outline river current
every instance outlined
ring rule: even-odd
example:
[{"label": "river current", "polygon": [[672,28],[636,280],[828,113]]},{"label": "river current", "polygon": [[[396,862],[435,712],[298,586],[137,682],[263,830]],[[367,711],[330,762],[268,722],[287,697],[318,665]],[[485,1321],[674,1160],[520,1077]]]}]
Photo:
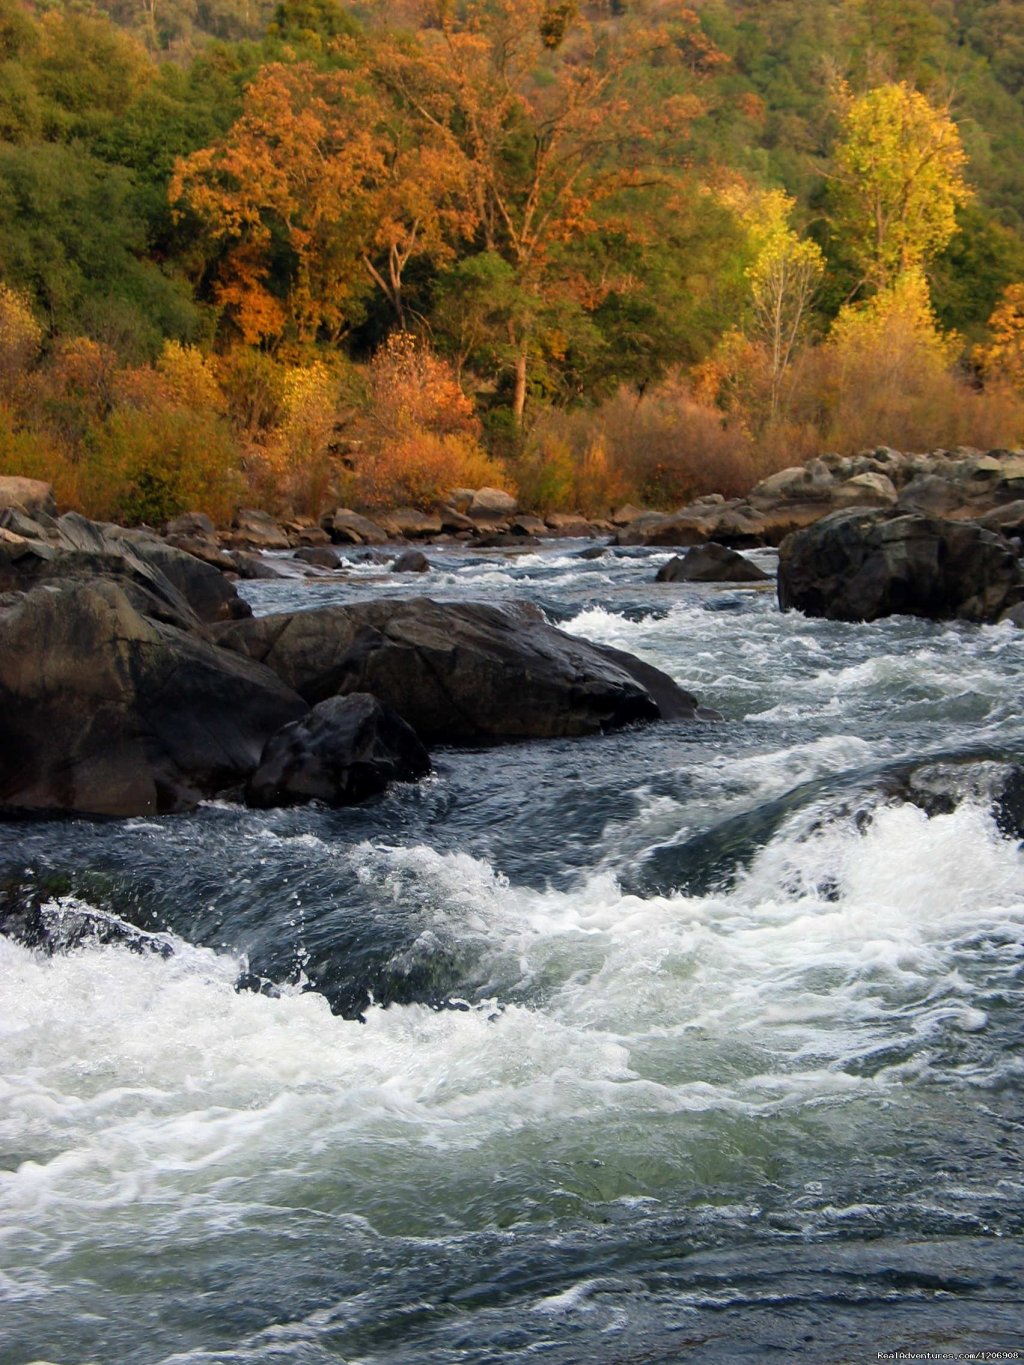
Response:
[{"label": "river current", "polygon": [[850,626],[780,614],[772,591],[654,584],[669,551],[622,551],[582,560],[578,541],[519,555],[430,549],[431,574],[398,576],[356,561],[344,577],[244,584],[257,613],[388,594],[491,601],[530,598],[568,631],[636,652],[723,713],[724,721],[657,725],[593,738],[436,752],[436,774],[355,809],[254,812],[223,801],[165,819],[0,826],[0,879],[36,890],[60,951],[48,954],[0,937],[0,1362],[4,1365],[452,1365],[468,1362],[874,1361],[883,1351],[998,1351],[1024,1347],[1023,870],[1019,826],[1006,814],[1006,777],[1024,757],[1024,631],[897,619]]}]

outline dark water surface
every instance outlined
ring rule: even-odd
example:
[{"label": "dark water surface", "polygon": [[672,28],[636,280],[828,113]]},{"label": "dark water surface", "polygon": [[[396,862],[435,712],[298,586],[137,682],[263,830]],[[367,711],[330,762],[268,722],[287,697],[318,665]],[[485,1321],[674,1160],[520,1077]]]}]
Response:
[{"label": "dark water surface", "polygon": [[667,552],[628,552],[585,561],[564,545],[522,556],[430,554],[438,569],[413,580],[360,563],[343,579],[246,585],[257,612],[389,593],[490,601],[530,597],[570,630],[641,654],[726,715],[723,724],[662,725],[590,739],[438,753],[436,776],[353,810],[258,812],[216,802],[185,818],[0,826],[0,878],[39,890],[69,949],[50,957],[0,938],[0,1363],[86,1365],[468,1362],[869,1361],[879,1352],[1024,1348],[1022,1009],[1024,892],[1019,811],[1005,779],[1024,755],[1024,632],[896,620],[856,627],[779,615],[771,592],[653,585]]}]

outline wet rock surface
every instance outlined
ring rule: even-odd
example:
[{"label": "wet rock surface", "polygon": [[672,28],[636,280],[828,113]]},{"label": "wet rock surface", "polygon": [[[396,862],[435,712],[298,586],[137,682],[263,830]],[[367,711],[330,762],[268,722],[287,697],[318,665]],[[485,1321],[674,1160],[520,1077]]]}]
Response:
[{"label": "wet rock surface", "polygon": [[783,610],[798,609],[808,615],[846,621],[870,621],[894,614],[915,615],[937,620],[958,619],[976,622],[993,622],[1024,599],[1024,570],[1008,539],[974,524],[926,517],[916,513],[897,510],[836,512],[813,526],[786,539],[780,549],[778,596]]},{"label": "wet rock surface", "polygon": [[242,783],[257,764],[267,737],[305,712],[306,704],[271,672],[166,623],[143,616],[116,582],[101,578],[94,581],[47,584],[9,601],[0,613],[0,811],[23,815],[68,814],[123,816],[189,810],[202,798]]},{"label": "wet rock surface", "polygon": [[314,800],[333,807],[353,804],[384,791],[393,781],[411,781],[424,777],[432,769],[429,755],[414,731],[393,709],[369,694],[358,693],[321,702],[300,720],[292,722],[268,740],[257,769],[246,786],[246,803],[263,808],[302,804]]},{"label": "wet rock surface", "polygon": [[748,583],[767,582],[771,578],[766,572],[737,552],[713,542],[709,542],[704,545],[690,549],[685,556],[676,556],[660,569],[655,577],[657,582]]},{"label": "wet rock surface", "polygon": [[402,601],[380,601],[262,617],[218,629],[219,643],[266,665],[312,704],[334,695],[366,691],[390,704],[426,742],[466,743],[585,734],[658,718],[695,718],[699,703],[664,674],[627,654],[565,634],[546,623],[534,607],[442,603],[422,598]]}]

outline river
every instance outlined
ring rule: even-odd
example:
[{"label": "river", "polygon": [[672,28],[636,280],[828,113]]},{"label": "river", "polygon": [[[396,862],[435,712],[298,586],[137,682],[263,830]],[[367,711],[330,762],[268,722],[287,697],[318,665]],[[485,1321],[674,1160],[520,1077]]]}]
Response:
[{"label": "river", "polygon": [[244,584],[257,613],[417,591],[448,600],[533,599],[566,630],[640,654],[724,714],[721,722],[656,725],[599,737],[436,753],[436,774],[355,809],[254,812],[223,801],[165,819],[0,826],[0,880],[39,888],[59,951],[51,956],[0,937],[0,1363],[69,1365],[453,1365],[466,1362],[868,1361],[890,1350],[997,1350],[1024,1346],[1023,1005],[1024,877],[1018,831],[1001,797],[1009,764],[1024,755],[1024,631],[897,619],[851,626],[780,614],[771,591],[653,584],[670,551],[623,551],[581,560],[577,542],[518,555],[431,549],[432,574],[390,576],[359,562],[342,578]]}]

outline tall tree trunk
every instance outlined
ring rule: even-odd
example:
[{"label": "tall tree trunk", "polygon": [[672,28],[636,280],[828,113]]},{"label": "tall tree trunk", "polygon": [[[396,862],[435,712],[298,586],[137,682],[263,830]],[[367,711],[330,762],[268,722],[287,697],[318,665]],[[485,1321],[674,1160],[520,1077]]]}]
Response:
[{"label": "tall tree trunk", "polygon": [[524,417],[527,392],[527,363],[528,359],[526,342],[521,342],[515,361],[515,381],[513,405],[513,415],[516,428],[521,431]]}]

